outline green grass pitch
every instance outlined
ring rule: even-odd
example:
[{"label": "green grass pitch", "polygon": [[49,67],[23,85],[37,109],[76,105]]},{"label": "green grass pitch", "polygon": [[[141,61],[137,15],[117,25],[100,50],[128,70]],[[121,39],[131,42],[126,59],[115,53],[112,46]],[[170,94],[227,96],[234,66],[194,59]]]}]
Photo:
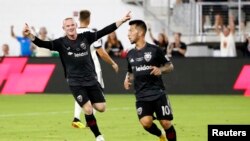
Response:
[{"label": "green grass pitch", "polygon": [[[95,141],[94,137],[90,130],[91,129],[76,129],[71,127],[71,123],[73,116],[74,101],[72,95],[48,95],[43,94],[41,95],[9,96],[0,96],[0,140],[3,141]],[[207,141],[207,124],[250,124],[250,97],[236,96],[229,95],[231,96],[193,95],[169,95],[174,113],[174,118],[173,122],[176,128],[178,141]],[[116,94],[118,95],[106,95],[107,103],[107,111],[104,113],[97,113],[96,116],[101,131],[107,141],[158,141],[158,138],[147,133],[141,126],[138,121],[135,108],[135,100],[134,95]],[[159,123],[155,121],[159,127]]]}]

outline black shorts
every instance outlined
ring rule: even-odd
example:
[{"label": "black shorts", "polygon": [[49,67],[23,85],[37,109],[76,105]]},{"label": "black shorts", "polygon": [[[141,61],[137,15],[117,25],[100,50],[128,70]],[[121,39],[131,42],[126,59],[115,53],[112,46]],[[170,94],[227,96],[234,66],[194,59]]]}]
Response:
[{"label": "black shorts", "polygon": [[153,101],[137,101],[136,104],[137,112],[139,119],[140,119],[145,116],[151,116],[153,117],[155,113],[158,120],[173,120],[173,115],[171,107],[169,100],[166,95],[164,95],[159,98]]},{"label": "black shorts", "polygon": [[75,99],[81,107],[88,101],[89,101],[89,99],[92,104],[96,103],[100,103],[105,102],[105,99],[102,88],[101,88],[100,84],[95,84],[97,85],[89,86],[70,86],[70,89]]}]

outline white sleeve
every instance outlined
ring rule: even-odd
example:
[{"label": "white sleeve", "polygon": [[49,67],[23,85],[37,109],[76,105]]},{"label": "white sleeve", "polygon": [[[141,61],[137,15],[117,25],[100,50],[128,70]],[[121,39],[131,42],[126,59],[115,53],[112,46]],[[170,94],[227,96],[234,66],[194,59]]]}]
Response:
[{"label": "white sleeve", "polygon": [[98,48],[102,47],[102,40],[100,39],[98,40],[93,43],[93,47],[97,49]]}]

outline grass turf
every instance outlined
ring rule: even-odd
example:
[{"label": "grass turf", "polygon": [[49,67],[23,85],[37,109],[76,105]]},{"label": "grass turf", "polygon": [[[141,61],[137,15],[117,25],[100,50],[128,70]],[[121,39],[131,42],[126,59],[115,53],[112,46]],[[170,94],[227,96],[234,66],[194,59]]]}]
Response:
[{"label": "grass turf", "polygon": [[[71,127],[71,122],[73,118],[73,110],[74,106],[73,97],[70,95],[48,95],[43,94],[41,95],[9,96],[0,96],[0,140],[3,141],[95,141],[94,137],[90,130],[91,129],[76,129]],[[174,118],[173,122],[176,128],[178,141],[203,141],[207,140],[207,124],[250,124],[250,98],[241,96],[231,96],[193,95],[170,95],[170,99],[174,113]],[[104,135],[106,141],[158,141],[158,138],[147,133],[140,125],[137,118],[134,101],[135,102],[134,95],[125,95],[118,94],[116,95],[107,95],[107,111],[104,113],[97,113],[96,116],[101,131]],[[160,127],[158,122],[156,121],[158,127]]]}]

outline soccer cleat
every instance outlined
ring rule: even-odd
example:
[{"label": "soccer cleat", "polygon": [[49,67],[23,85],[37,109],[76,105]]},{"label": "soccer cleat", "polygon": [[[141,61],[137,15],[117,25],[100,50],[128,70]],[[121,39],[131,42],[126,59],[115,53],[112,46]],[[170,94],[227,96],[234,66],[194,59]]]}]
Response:
[{"label": "soccer cleat", "polygon": [[160,140],[158,141],[167,141],[165,136],[164,135],[163,133],[159,138]]},{"label": "soccer cleat", "polygon": [[96,137],[96,141],[105,141],[103,136],[101,135],[100,135]]},{"label": "soccer cleat", "polygon": [[73,121],[72,124],[73,127],[76,128],[81,128],[79,129],[85,128],[85,125],[79,121]]}]

